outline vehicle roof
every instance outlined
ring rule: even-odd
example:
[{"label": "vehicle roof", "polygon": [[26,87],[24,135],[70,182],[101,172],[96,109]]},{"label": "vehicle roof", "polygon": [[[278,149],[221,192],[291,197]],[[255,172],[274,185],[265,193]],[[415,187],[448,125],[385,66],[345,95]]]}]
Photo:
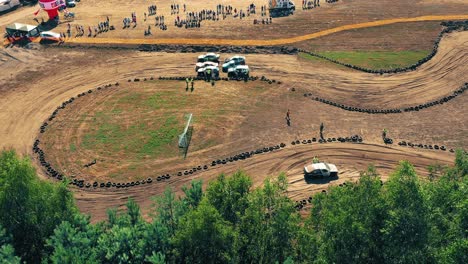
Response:
[{"label": "vehicle roof", "polygon": [[7,26],[6,29],[16,30],[25,31],[30,31],[38,27],[36,26],[26,24],[18,23],[14,23]]},{"label": "vehicle roof", "polygon": [[240,58],[245,59],[245,57],[244,56],[236,55],[234,56],[233,56],[229,59],[231,60],[236,58]]},{"label": "vehicle roof", "polygon": [[248,69],[250,68],[246,65],[239,65],[235,68],[238,69]]},{"label": "vehicle roof", "polygon": [[215,66],[207,66],[205,67],[200,68],[196,71],[198,72],[202,72],[206,70],[206,69],[217,70],[219,71],[219,68]]},{"label": "vehicle roof", "polygon": [[209,61],[206,61],[202,62],[197,62],[196,65],[218,65],[218,63]]},{"label": "vehicle roof", "polygon": [[206,53],[205,56],[220,56],[218,54],[212,53]]}]

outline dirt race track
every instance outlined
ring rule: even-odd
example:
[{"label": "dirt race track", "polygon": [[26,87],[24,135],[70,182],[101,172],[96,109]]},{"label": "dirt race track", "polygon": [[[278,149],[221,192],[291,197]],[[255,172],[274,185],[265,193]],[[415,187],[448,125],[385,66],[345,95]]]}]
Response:
[{"label": "dirt race track", "polygon": [[[235,124],[219,132],[220,142],[208,148],[191,152],[185,161],[169,158],[151,161],[153,177],[167,172],[172,173],[203,164],[210,164],[212,160],[282,142],[288,144],[285,148],[269,153],[255,155],[250,159],[213,167],[189,176],[174,176],[168,180],[125,189],[80,189],[72,187],[79,207],[83,212],[91,214],[93,222],[104,219],[108,207],[122,207],[130,196],[141,205],[144,215],[149,213],[152,196],[161,194],[168,185],[180,194],[181,187],[194,179],[202,179],[205,183],[221,173],[232,173],[241,168],[253,177],[254,185],[259,186],[266,177],[285,172],[289,180],[289,194],[294,200],[305,199],[312,193],[343,182],[355,180],[372,162],[385,181],[400,160],[410,160],[421,177],[427,176],[427,166],[435,163],[453,164],[454,154],[447,151],[402,147],[396,144],[384,146],[381,137],[382,128],[388,128],[390,137],[396,142],[403,140],[416,143],[445,145],[448,149],[462,148],[466,150],[468,145],[468,97],[466,92],[447,103],[418,111],[395,114],[369,114],[347,111],[312,100],[303,94],[308,94],[350,106],[375,109],[402,108],[430,102],[450,95],[468,81],[468,31],[446,34],[440,43],[437,54],[428,62],[411,72],[379,75],[360,72],[318,59],[309,60],[297,55],[285,55],[245,54],[253,75],[278,80],[283,84],[263,84],[266,91],[254,106],[223,116],[227,121],[237,117]],[[253,17],[240,21],[230,17],[227,21],[208,22],[198,30],[174,28],[167,1],[154,0],[168,18],[169,31],[154,30],[154,36],[143,39],[143,31],[151,22],[141,23],[133,29],[121,29],[121,20],[135,10],[140,20],[149,3],[139,0],[130,2],[120,0],[104,1],[90,0],[80,2],[74,10],[78,15],[72,25],[93,25],[109,16],[118,29],[92,38],[74,38],[66,40],[80,45],[105,43],[107,47],[116,44],[176,44],[281,45],[300,42],[308,47],[322,45],[322,49],[343,45],[359,49],[363,43],[389,43],[391,50],[399,50],[405,37],[392,37],[391,33],[407,32],[403,35],[415,38],[429,31],[433,37],[440,28],[439,23],[419,28],[424,32],[412,33],[419,26],[405,27],[404,22],[468,19],[468,6],[464,0],[435,0],[401,1],[396,5],[394,0],[342,0],[335,4],[324,4],[321,8],[307,11],[299,10],[291,17],[275,19],[272,25],[253,26]],[[147,77],[194,75],[193,65],[198,54],[192,53],[141,52],[122,49],[111,50],[79,47],[46,47],[33,44],[33,49],[13,48],[0,49],[0,149],[14,148],[20,154],[32,157],[41,178],[48,179],[32,152],[33,141],[38,137],[40,126],[62,102],[81,93],[109,83],[120,82],[122,89],[140,89],[137,82],[127,83],[128,79]],[[339,179],[305,182],[301,168],[315,156],[339,166]],[[325,137],[361,135],[365,143],[339,143],[292,145],[290,141],[318,136],[319,125],[325,123]],[[48,149],[47,158],[62,170],[69,157],[62,147],[67,145],[68,138],[60,138],[59,134],[50,134],[57,152]],[[38,7],[28,7],[0,16],[0,29],[12,22],[32,23],[32,14]],[[197,82],[196,93],[210,93],[210,88],[234,94],[257,84],[236,83],[236,90],[226,82],[218,82],[215,87]],[[111,179],[102,168],[97,174],[81,171],[85,180],[102,182]],[[204,8],[214,9],[215,3],[204,0],[192,0],[188,11],[199,11]],[[75,106],[93,108],[94,94],[81,99]],[[239,0],[236,4],[243,8],[253,1],[259,6],[267,2],[262,0]],[[390,40],[383,42],[376,40],[372,29],[379,30],[385,28],[379,38]],[[288,108],[291,112],[292,126],[287,127],[284,118]],[[364,38],[358,41],[360,28],[368,28]],[[415,50],[431,48],[431,44],[416,45]],[[328,42],[334,35],[341,35],[342,41]],[[64,32],[66,25],[62,24],[55,30]],[[222,60],[232,54],[221,54]],[[181,92],[186,84],[180,82]],[[223,4],[231,4],[224,0],[219,0]],[[112,97],[112,90],[105,90]]]},{"label": "dirt race track", "polygon": [[[343,104],[370,108],[399,107],[417,104],[437,99],[450,94],[464,83],[468,74],[468,32],[448,34],[441,42],[439,51],[433,59],[413,72],[381,76],[362,73],[320,61],[308,61],[292,55],[246,55],[255,75],[263,75],[285,82],[275,88],[286,91],[290,95],[267,111],[268,115],[252,114],[246,117],[246,122],[261,126],[262,130],[246,139],[219,145],[213,148],[213,152],[225,155],[267,145],[268,141],[277,143],[284,141],[289,146],[271,154],[258,155],[248,160],[230,164],[188,177],[173,177],[167,182],[131,188],[127,190],[117,189],[89,191],[75,190],[78,205],[83,211],[92,215],[94,221],[105,218],[105,208],[123,205],[128,197],[134,197],[142,206],[143,212],[148,213],[151,196],[161,193],[168,184],[176,190],[194,178],[208,180],[223,172],[230,173],[241,168],[252,176],[256,185],[260,184],[266,176],[274,175],[283,170],[289,177],[291,198],[298,199],[307,198],[310,192],[327,188],[328,184],[336,184],[358,177],[360,171],[365,169],[369,163],[374,163],[384,179],[400,160],[407,159],[414,164],[421,175],[425,175],[427,166],[434,163],[451,164],[454,156],[450,152],[411,149],[397,146],[384,146],[381,142],[380,135],[382,127],[388,128],[394,140],[408,140],[414,142],[445,145],[449,148],[461,147],[466,149],[468,132],[466,111],[467,101],[466,93],[448,103],[417,112],[388,115],[371,115],[344,111],[303,98],[302,94],[310,92],[317,96],[328,98]],[[41,124],[61,102],[84,91],[104,84],[135,77],[191,75],[193,70],[193,54],[142,53],[134,51],[71,50],[65,51],[59,49],[25,50],[13,48],[2,51],[3,65],[7,68],[23,69],[27,76],[8,73],[2,86],[0,101],[2,108],[0,115],[0,148],[16,148],[21,154],[31,155],[31,147]],[[342,171],[339,180],[319,183],[306,183],[301,176],[301,167],[315,155],[338,165]],[[324,122],[330,136],[361,134],[365,140],[364,144],[334,143],[322,145],[316,144],[292,147],[288,144],[292,140],[316,136],[320,122]],[[202,161],[209,163],[212,157],[204,151],[193,154],[193,158],[173,169],[189,168],[193,164]],[[41,63],[60,65],[61,70],[54,73],[53,77],[39,71]],[[284,123],[284,114],[288,107],[292,111],[293,125],[288,129]],[[30,65],[26,60],[45,53],[50,57],[38,56],[38,63]],[[101,59],[92,59],[98,53]],[[291,92],[293,86],[297,91]]]}]

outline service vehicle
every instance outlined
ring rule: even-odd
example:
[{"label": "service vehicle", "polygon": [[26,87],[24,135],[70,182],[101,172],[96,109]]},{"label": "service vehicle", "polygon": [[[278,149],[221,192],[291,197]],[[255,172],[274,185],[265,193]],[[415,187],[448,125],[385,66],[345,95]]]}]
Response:
[{"label": "service vehicle", "polygon": [[233,68],[238,65],[245,65],[245,57],[241,56],[234,56],[230,58],[225,60],[225,62],[222,66],[222,71],[224,72],[228,72],[228,69]]},{"label": "service vehicle", "polygon": [[204,68],[208,66],[213,66],[218,67],[219,64],[215,62],[208,61],[204,62],[197,62],[196,65],[195,70],[197,73],[200,68]]},{"label": "service vehicle", "polygon": [[248,66],[246,65],[238,65],[238,66],[228,69],[228,77],[233,78],[248,78],[250,73],[250,70]]},{"label": "service vehicle", "polygon": [[206,66],[206,67],[198,69],[197,74],[198,77],[205,77],[208,69],[211,71],[211,76],[214,78],[219,78],[219,68],[216,66]]},{"label": "service vehicle", "polygon": [[209,61],[217,63],[219,63],[219,61],[220,55],[218,54],[212,53],[208,53],[203,55],[198,56],[197,62],[205,62]]}]

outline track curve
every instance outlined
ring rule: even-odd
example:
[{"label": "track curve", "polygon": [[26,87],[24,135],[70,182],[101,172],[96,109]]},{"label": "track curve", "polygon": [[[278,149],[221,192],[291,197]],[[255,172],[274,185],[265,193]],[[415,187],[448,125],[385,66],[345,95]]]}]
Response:
[{"label": "track curve", "polygon": [[[265,177],[277,171],[284,171],[289,175],[291,186],[290,193],[293,198],[299,198],[307,192],[326,188],[327,184],[307,184],[302,181],[300,172],[302,165],[316,155],[340,166],[343,172],[340,180],[353,179],[359,175],[359,170],[365,169],[370,161],[374,161],[381,174],[387,175],[399,160],[407,159],[414,163],[419,173],[424,174],[426,166],[436,161],[446,164],[453,164],[453,155],[447,152],[438,152],[394,146],[390,147],[377,144],[382,126],[394,122],[390,116],[364,116],[358,113],[345,114],[341,109],[304,100],[303,94],[307,92],[326,98],[332,98],[341,103],[365,107],[380,106],[406,106],[428,101],[449,94],[463,84],[468,73],[468,32],[459,32],[445,36],[440,45],[440,50],[434,58],[413,72],[384,76],[376,76],[315,62],[311,62],[287,55],[252,55],[249,59],[256,75],[265,75],[283,81],[282,85],[274,87],[278,90],[288,91],[288,96],[284,97],[284,104],[270,109],[272,113],[282,117],[261,123],[264,129],[285,139],[293,139],[310,134],[312,130],[317,130],[321,120],[330,120],[326,128],[341,134],[361,129],[368,144],[343,144],[307,145],[290,148],[249,160],[221,167],[196,176],[173,178],[168,182],[176,189],[198,176],[208,181],[221,172],[231,173],[241,167],[253,176],[257,186]],[[14,148],[21,154],[30,155],[33,143],[42,122],[65,100],[91,88],[135,77],[166,75],[184,76],[193,74],[193,67],[186,62],[194,59],[192,54],[177,54],[101,51],[69,51],[45,50],[35,54],[49,57],[49,63],[60,64],[62,69],[51,76],[46,73],[37,72],[28,79],[6,91],[1,91],[0,102],[2,109],[0,113],[0,148]],[[407,140],[430,142],[436,139],[450,147],[467,147],[468,121],[466,115],[467,100],[465,94],[446,104],[416,113],[402,113],[392,132]],[[160,193],[165,185],[153,188],[145,186],[143,190],[135,187],[135,191],[118,190],[109,192],[85,192],[77,190],[75,196],[82,211],[92,214],[94,221],[105,218],[105,208],[124,205],[127,197],[132,196],[141,203],[144,212],[148,212],[150,203],[149,196]],[[307,124],[290,130],[284,130],[283,115],[286,107],[292,108],[296,124]],[[253,140],[261,141],[264,136],[272,136],[259,132]],[[26,62],[14,61],[9,65],[14,68]],[[297,93],[290,92],[290,87],[296,87]],[[455,128],[448,131],[444,124]],[[337,116],[340,122],[331,123]]]}]

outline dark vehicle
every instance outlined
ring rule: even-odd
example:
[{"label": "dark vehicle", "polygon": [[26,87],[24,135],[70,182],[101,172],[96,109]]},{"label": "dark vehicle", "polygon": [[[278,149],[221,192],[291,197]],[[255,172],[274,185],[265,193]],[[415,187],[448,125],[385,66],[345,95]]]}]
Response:
[{"label": "dark vehicle", "polygon": [[277,17],[282,17],[286,16],[293,15],[293,14],[295,10],[295,6],[293,2],[289,0],[270,0],[269,3],[269,12],[270,16],[274,18]]}]

